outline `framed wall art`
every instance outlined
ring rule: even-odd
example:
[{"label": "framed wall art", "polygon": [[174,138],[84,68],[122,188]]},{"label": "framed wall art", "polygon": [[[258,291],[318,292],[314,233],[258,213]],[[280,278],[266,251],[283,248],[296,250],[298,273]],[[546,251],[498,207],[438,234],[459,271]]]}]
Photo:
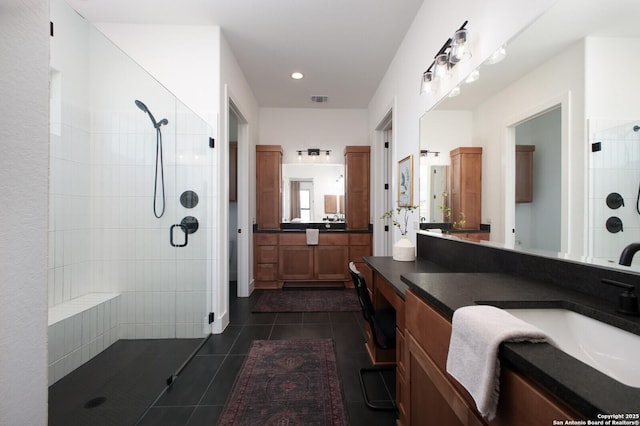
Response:
[{"label": "framed wall art", "polygon": [[398,162],[398,207],[413,206],[413,156],[410,155]]}]

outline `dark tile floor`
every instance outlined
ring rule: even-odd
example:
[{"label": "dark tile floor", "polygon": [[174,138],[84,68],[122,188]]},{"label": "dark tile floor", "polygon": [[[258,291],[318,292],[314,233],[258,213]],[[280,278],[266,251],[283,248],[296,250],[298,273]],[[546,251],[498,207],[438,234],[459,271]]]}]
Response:
[{"label": "dark tile floor", "polygon": [[[395,425],[396,413],[369,410],[364,403],[358,377],[359,368],[371,365],[365,349],[362,317],[359,312],[337,313],[252,313],[251,309],[259,294],[258,290],[249,298],[232,298],[230,324],[222,334],[211,336],[170,386],[166,386],[166,381],[197,347],[201,341],[191,339],[119,341],[101,354],[49,388],[49,425],[215,425],[252,341],[260,339],[293,339],[334,338],[344,394],[351,425]],[[370,398],[383,401],[395,394],[394,374],[369,377],[366,383]],[[85,408],[86,403],[101,396],[105,401],[93,408]]]}]

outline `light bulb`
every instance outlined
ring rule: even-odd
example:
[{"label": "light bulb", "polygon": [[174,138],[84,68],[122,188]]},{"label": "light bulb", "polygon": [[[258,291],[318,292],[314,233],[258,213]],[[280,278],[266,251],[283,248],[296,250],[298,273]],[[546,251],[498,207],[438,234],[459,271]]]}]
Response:
[{"label": "light bulb", "polygon": [[475,69],[477,70],[472,71],[469,75],[465,80],[465,83],[471,83],[477,81],[479,78],[479,70]]}]

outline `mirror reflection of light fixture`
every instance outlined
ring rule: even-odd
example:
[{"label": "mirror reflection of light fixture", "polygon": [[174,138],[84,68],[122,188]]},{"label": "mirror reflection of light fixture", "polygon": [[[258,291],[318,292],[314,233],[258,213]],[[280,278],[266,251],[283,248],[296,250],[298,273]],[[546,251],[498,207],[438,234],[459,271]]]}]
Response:
[{"label": "mirror reflection of light fixture", "polygon": [[465,21],[452,37],[447,40],[435,56],[433,61],[422,75],[420,93],[429,93],[433,91],[435,83],[439,80],[447,79],[451,77],[451,69],[458,63],[468,60],[472,56],[470,50],[468,42],[468,31],[466,28],[468,21]]},{"label": "mirror reflection of light fixture", "polygon": [[504,45],[503,45],[494,52],[485,62],[487,64],[491,64],[489,65],[495,64],[501,61],[505,58],[506,54],[506,49]]},{"label": "mirror reflection of light fixture", "polygon": [[480,74],[478,69],[475,69],[475,70],[471,72],[467,78],[465,79],[465,83],[472,83],[478,80]]},{"label": "mirror reflection of light fixture", "polygon": [[426,157],[430,154],[431,154],[435,157],[438,157],[440,153],[441,152],[425,150],[421,150],[420,153],[420,154],[422,157]]},{"label": "mirror reflection of light fixture", "polygon": [[328,162],[330,159],[330,150],[326,150],[326,156],[325,158]]},{"label": "mirror reflection of light fixture", "polygon": [[301,161],[302,159],[302,151],[300,150],[297,151],[298,155],[298,160]]},{"label": "mirror reflection of light fixture", "polygon": [[448,97],[451,98],[458,96],[460,94],[461,90],[459,86],[456,86],[449,92]]}]

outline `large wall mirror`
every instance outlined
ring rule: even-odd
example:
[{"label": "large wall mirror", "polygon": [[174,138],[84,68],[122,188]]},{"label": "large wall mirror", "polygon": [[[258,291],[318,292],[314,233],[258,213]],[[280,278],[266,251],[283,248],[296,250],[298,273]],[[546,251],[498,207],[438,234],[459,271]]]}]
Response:
[{"label": "large wall mirror", "polygon": [[283,191],[283,222],[303,222],[344,221],[345,208],[344,201],[344,164],[336,164],[286,163],[282,167]]},{"label": "large wall mirror", "polygon": [[[449,164],[449,152],[459,146],[481,146],[483,150],[482,195],[482,223],[491,224],[491,243],[514,249],[622,268],[617,264],[623,248],[633,242],[640,242],[640,130],[640,86],[640,56],[634,53],[640,51],[640,3],[636,0],[560,0],[506,45],[507,55],[501,63],[479,67],[480,79],[474,83],[461,85],[461,95],[452,98],[446,97],[420,119],[420,150],[430,152],[420,158],[421,222],[438,222],[433,204],[439,202],[432,189],[433,170]],[[533,147],[532,197],[529,201],[516,200],[516,153],[523,147]],[[639,254],[631,267],[637,270],[640,265]]]}]

